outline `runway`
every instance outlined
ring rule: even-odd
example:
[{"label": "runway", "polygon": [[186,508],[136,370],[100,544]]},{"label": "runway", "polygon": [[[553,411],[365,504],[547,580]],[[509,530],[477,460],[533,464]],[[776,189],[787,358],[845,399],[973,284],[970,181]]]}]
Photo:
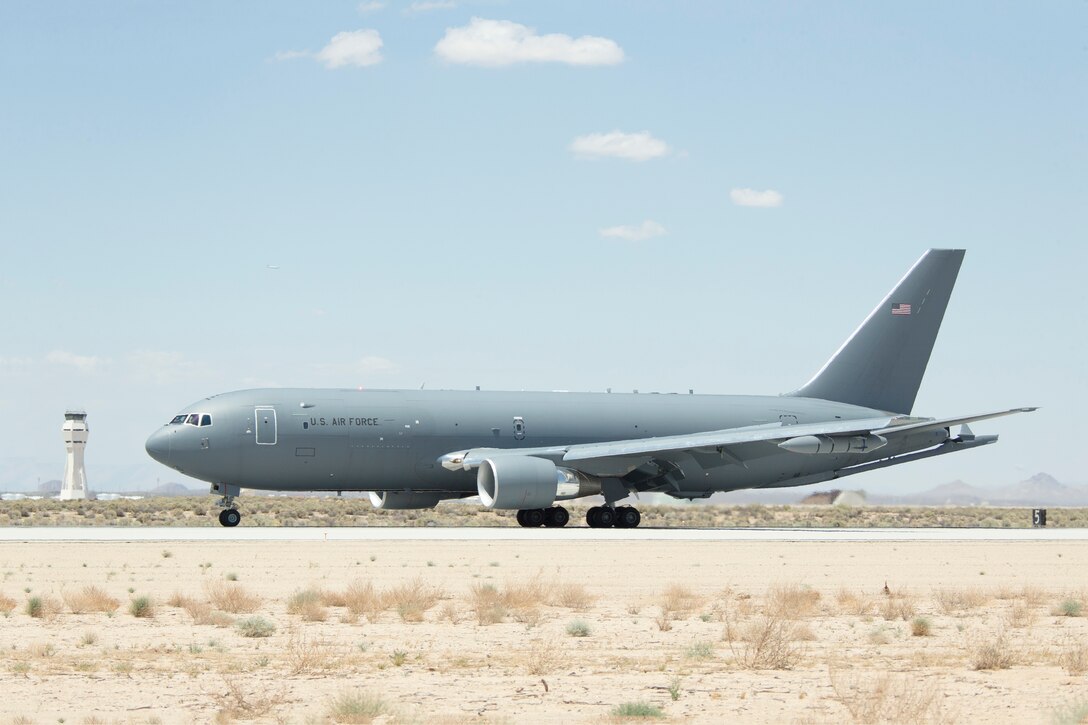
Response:
[{"label": "runway", "polygon": [[528,529],[503,527],[241,527],[234,528],[206,527],[0,527],[0,542],[249,542],[272,541],[458,541],[497,542],[530,541],[566,542],[651,541],[699,542],[925,542],[930,541],[1027,542],[1088,541],[1088,529],[1027,528],[1019,529],[989,528],[922,528],[820,529],[770,528],[685,529],[679,528],[595,529],[585,527]]}]

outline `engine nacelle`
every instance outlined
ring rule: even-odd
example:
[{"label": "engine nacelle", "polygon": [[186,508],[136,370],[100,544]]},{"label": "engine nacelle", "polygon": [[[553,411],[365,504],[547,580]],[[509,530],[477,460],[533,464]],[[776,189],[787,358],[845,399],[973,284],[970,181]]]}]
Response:
[{"label": "engine nacelle", "polygon": [[377,509],[396,510],[433,508],[442,500],[449,497],[437,493],[402,491],[391,491],[387,492],[369,492],[370,503]]},{"label": "engine nacelle", "polygon": [[557,495],[557,474],[555,464],[548,460],[527,456],[510,456],[484,460],[478,468],[477,479],[478,492],[484,507],[498,509],[531,509],[551,506]]},{"label": "engine nacelle", "polygon": [[478,467],[477,482],[478,491],[482,504],[491,509],[532,509],[549,507],[557,500],[564,500],[601,493],[601,480],[575,470],[556,466],[551,461],[530,456],[504,456],[485,460]]}]

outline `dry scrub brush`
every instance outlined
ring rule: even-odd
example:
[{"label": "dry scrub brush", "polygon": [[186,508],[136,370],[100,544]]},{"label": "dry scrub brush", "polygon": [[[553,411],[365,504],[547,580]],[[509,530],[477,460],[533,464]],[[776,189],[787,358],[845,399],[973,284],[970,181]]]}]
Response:
[{"label": "dry scrub brush", "polygon": [[836,600],[842,612],[853,615],[860,616],[870,615],[875,610],[875,603],[872,598],[867,597],[857,592],[851,591],[845,588],[841,588],[836,596]]},{"label": "dry scrub brush", "polygon": [[10,615],[17,605],[16,600],[6,595],[0,594],[0,614],[6,617]]},{"label": "dry scrub brush", "polygon": [[183,609],[192,619],[195,625],[211,625],[219,627],[226,627],[231,625],[234,620],[231,616],[223,612],[216,611],[210,604],[175,592],[166,603],[170,606]]},{"label": "dry scrub brush", "polygon": [[1078,640],[1072,640],[1067,642],[1059,657],[1059,663],[1069,675],[1075,676],[1083,674],[1088,670],[1088,643]]},{"label": "dry scrub brush", "polygon": [[290,597],[287,603],[287,614],[300,615],[304,621],[326,621],[329,612],[323,603],[324,599],[322,592],[311,588],[299,591]]},{"label": "dry scrub brush", "polygon": [[901,593],[890,593],[885,599],[880,608],[880,615],[887,621],[892,621],[896,620],[909,621],[916,613],[916,607],[914,599],[909,595]]},{"label": "dry scrub brush", "polygon": [[944,614],[952,614],[978,608],[986,604],[991,598],[988,594],[977,588],[965,588],[963,589],[938,589],[934,594],[934,600]]},{"label": "dry scrub brush", "polygon": [[250,592],[240,584],[234,582],[219,581],[205,585],[206,592],[213,605],[218,609],[232,614],[251,613],[257,610],[262,602],[260,597]]},{"label": "dry scrub brush", "polygon": [[940,688],[915,676],[886,673],[872,675],[860,673],[849,676],[834,665],[829,665],[829,676],[835,700],[844,706],[855,723],[950,723],[953,719],[943,710],[942,703],[943,694]]},{"label": "dry scrub brush", "polygon": [[767,614],[776,617],[788,619],[798,619],[809,616],[814,613],[821,596],[819,592],[808,587],[795,584],[781,584],[773,586],[768,592],[766,607]]},{"label": "dry scrub brush", "polygon": [[974,670],[986,670],[1009,669],[1016,661],[1016,655],[1004,633],[1000,633],[988,641],[984,642],[973,649],[971,655],[971,664]]},{"label": "dry scrub brush", "polygon": [[401,619],[406,622],[423,622],[425,612],[432,608],[444,594],[439,588],[425,582],[422,577],[416,577],[411,581],[391,588],[386,594],[389,605],[396,610]]},{"label": "dry scrub brush", "polygon": [[224,722],[229,722],[235,719],[255,719],[265,716],[287,699],[283,690],[270,690],[258,691],[248,690],[234,677],[225,677],[223,681],[224,691],[216,694],[215,698],[218,708],[217,721]]},{"label": "dry scrub brush", "polygon": [[111,613],[117,610],[120,605],[120,601],[113,597],[97,586],[87,585],[78,590],[62,592],[62,597],[72,614],[82,614],[92,612]]},{"label": "dry scrub brush", "polygon": [[727,623],[725,637],[740,668],[754,670],[790,670],[799,663],[803,654],[803,647],[796,642],[800,637],[795,623],[785,618],[772,614],[764,614],[752,622],[739,626],[731,622]]},{"label": "dry scrub brush", "polygon": [[348,611],[345,621],[354,622],[361,616],[365,616],[370,622],[375,622],[383,611],[387,608],[385,600],[381,593],[377,591],[371,582],[367,581],[355,580],[346,588],[340,597]]}]

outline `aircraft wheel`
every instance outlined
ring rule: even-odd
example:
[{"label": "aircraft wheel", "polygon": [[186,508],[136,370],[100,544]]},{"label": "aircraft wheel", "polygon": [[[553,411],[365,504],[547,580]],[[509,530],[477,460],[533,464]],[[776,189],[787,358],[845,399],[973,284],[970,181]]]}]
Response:
[{"label": "aircraft wheel", "polygon": [[524,519],[524,515],[525,511],[523,510],[518,510],[516,514],[516,519],[519,526],[523,527],[527,526]]},{"label": "aircraft wheel", "polygon": [[544,525],[547,527],[562,527],[566,526],[570,518],[569,512],[561,505],[545,509],[545,518]]},{"label": "aircraft wheel", "polygon": [[615,510],[609,507],[601,507],[597,516],[598,526],[601,528],[608,528],[613,526],[616,521],[616,515]]},{"label": "aircraft wheel", "polygon": [[602,507],[594,506],[588,509],[586,513],[586,522],[589,527],[593,528],[597,528],[601,525],[598,522],[598,514]]},{"label": "aircraft wheel", "polygon": [[629,506],[625,506],[616,510],[616,519],[615,526],[618,528],[636,528],[639,524],[641,520],[640,512],[636,508]]},{"label": "aircraft wheel", "polygon": [[523,517],[527,527],[538,527],[544,525],[546,517],[544,509],[530,509],[525,511]]},{"label": "aircraft wheel", "polygon": [[237,509],[223,509],[219,515],[219,521],[222,526],[227,527],[234,527],[239,524],[241,517]]}]

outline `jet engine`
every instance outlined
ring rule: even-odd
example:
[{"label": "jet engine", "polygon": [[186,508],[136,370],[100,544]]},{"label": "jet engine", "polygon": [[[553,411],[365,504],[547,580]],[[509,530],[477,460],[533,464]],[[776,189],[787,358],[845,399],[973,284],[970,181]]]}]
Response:
[{"label": "jet engine", "polygon": [[451,498],[442,494],[427,492],[397,491],[389,491],[387,492],[369,492],[369,498],[374,508],[392,510],[433,508],[444,498]]},{"label": "jet engine", "polygon": [[532,509],[549,507],[558,499],[568,499],[600,493],[601,487],[600,480],[571,469],[558,467],[550,461],[536,457],[519,455],[485,459],[478,468],[477,485],[481,501],[486,507],[496,509]]}]

